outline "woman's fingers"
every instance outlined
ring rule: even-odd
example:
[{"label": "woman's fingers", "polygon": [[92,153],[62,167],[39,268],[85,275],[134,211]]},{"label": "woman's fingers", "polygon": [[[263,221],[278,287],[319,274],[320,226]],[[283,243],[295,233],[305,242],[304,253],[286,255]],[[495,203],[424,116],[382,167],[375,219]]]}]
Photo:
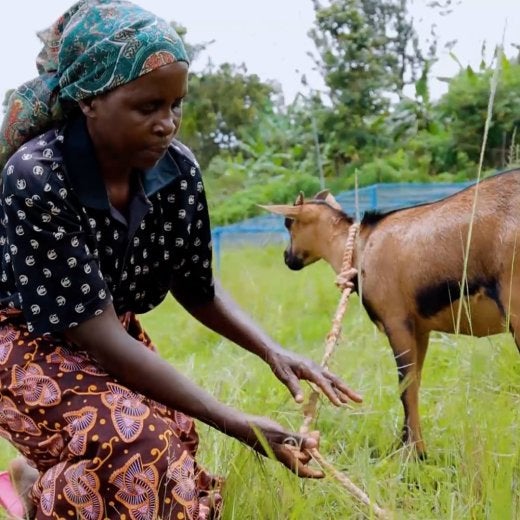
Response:
[{"label": "woman's fingers", "polygon": [[362,402],[362,396],[358,393],[346,385],[339,377],[332,373],[327,370],[324,370],[325,377],[329,379],[335,390],[339,398],[344,402],[351,400],[358,403]]},{"label": "woman's fingers", "polygon": [[[263,417],[257,417],[251,416],[249,423],[257,432],[262,434],[270,447],[277,460],[293,472],[301,477],[308,478],[322,478],[324,475],[322,471],[318,469],[309,467],[308,464],[311,460],[311,451],[318,448],[319,444],[319,432],[315,431],[305,435],[289,432],[284,429],[276,422]],[[265,451],[257,437],[257,442],[248,442],[249,445],[259,452],[265,455]]]},{"label": "woman's fingers", "polygon": [[325,369],[318,367],[311,366],[306,368],[306,373],[302,373],[302,377],[317,385],[319,388],[334,405],[340,406],[351,401],[358,402],[362,402],[362,396],[346,385],[339,377]]},{"label": "woman's fingers", "polygon": [[300,380],[306,380],[318,386],[331,402],[337,406],[341,406],[342,402],[333,387],[332,381],[328,379],[321,373],[321,369],[317,369],[311,366],[300,364],[295,370],[291,367],[277,373],[278,377],[287,387],[297,403],[302,403],[304,400],[304,393],[300,384]]},{"label": "woman's fingers", "polygon": [[279,445],[274,448],[275,454],[280,462],[281,462],[294,473],[299,476],[305,478],[323,478],[324,474],[323,471],[317,468],[310,467],[308,464],[311,459],[310,453],[306,450],[304,451],[293,446],[285,445]]},{"label": "woman's fingers", "polygon": [[319,447],[319,434],[313,433],[314,434],[303,435],[286,431],[282,429],[273,430],[275,429],[268,430],[264,428],[263,433],[267,441],[271,445],[276,444],[290,447],[301,451],[313,449]]},{"label": "woman's fingers", "polygon": [[283,370],[278,369],[274,372],[280,380],[284,383],[297,403],[302,403],[304,400],[304,393],[300,383],[299,379],[295,373],[291,368]]},{"label": "woman's fingers", "polygon": [[312,431],[307,436],[303,437],[301,442],[299,445],[284,443],[284,445],[291,449],[295,457],[304,464],[308,463],[311,458],[310,450],[318,449],[319,445],[319,438],[320,436],[319,431]]},{"label": "woman's fingers", "polygon": [[347,386],[339,377],[313,362],[305,358],[287,351],[282,354],[279,353],[271,358],[269,362],[273,371],[280,380],[286,385],[296,402],[301,403],[304,401],[304,394],[300,382],[302,380],[306,380],[316,385],[334,405],[341,406],[350,401],[361,402],[362,398],[359,394]]},{"label": "woman's fingers", "polygon": [[337,406],[341,406],[345,401],[345,396],[342,391],[338,392],[338,388],[333,380],[328,375],[325,371],[309,368],[307,373],[303,374],[305,379],[315,384],[332,403]]}]

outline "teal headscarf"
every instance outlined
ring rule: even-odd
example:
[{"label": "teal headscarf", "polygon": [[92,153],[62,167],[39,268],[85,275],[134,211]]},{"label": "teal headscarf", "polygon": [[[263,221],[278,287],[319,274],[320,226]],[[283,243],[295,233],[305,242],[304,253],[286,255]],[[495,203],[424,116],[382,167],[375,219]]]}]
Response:
[{"label": "teal headscarf", "polygon": [[123,0],[79,0],[49,28],[37,34],[45,45],[36,60],[39,76],[16,89],[10,97],[7,110],[0,132],[0,171],[9,158],[23,143],[65,119],[68,110],[82,100],[108,91],[133,80],[161,66],[178,61],[188,62],[188,56],[181,40],[173,28],[164,20],[130,2]]}]

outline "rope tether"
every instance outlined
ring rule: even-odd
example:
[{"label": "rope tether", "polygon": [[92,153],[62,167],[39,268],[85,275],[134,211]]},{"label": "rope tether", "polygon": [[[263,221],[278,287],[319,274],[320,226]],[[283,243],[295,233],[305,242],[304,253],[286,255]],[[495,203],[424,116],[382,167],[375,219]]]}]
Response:
[{"label": "rope tether", "polygon": [[[347,307],[348,300],[353,288],[352,279],[357,275],[357,271],[352,265],[355,242],[360,226],[357,222],[350,226],[343,257],[341,270],[336,279],[336,284],[341,291],[341,295],[332,324],[331,329],[326,338],[325,351],[320,367],[326,368],[336,345],[341,331],[341,323]],[[390,514],[375,503],[343,473],[334,468],[331,464],[324,459],[317,449],[310,449],[309,453],[318,464],[334,476],[354,497],[372,510],[377,519],[385,520],[391,518]],[[306,435],[309,431],[310,425],[315,419],[319,394],[316,388],[312,385],[312,392],[303,408],[304,420],[299,432]]]}]

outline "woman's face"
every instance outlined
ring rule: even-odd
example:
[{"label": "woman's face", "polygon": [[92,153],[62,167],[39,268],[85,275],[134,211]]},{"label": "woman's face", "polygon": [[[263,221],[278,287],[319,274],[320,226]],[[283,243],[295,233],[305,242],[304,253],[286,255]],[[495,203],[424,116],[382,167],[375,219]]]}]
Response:
[{"label": "woman's face", "polygon": [[179,129],[182,115],[182,100],[187,92],[188,65],[184,62],[176,62],[161,67],[107,93],[81,103],[81,108],[87,119],[87,125],[99,159],[103,160],[116,161],[124,168],[148,169],[155,165],[164,154],[169,144]]}]

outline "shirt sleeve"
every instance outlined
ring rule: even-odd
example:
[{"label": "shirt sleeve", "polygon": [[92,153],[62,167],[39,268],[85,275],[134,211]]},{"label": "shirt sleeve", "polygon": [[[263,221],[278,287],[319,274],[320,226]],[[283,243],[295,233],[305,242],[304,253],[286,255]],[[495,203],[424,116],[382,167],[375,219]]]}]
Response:
[{"label": "shirt sleeve", "polygon": [[189,170],[188,179],[180,182],[180,188],[179,195],[182,207],[186,208],[186,213],[190,215],[188,242],[186,246],[184,261],[173,273],[172,282],[173,295],[184,304],[195,305],[212,301],[215,295],[212,265],[212,253],[211,230],[209,214],[205,191],[199,168],[192,165]]},{"label": "shirt sleeve", "polygon": [[111,303],[112,298],[101,273],[95,251],[91,251],[88,244],[90,228],[84,224],[86,219],[79,204],[64,182],[64,175],[58,171],[45,175],[34,161],[23,161],[19,159],[10,165],[9,172],[3,178],[2,201],[4,212],[4,220],[9,248],[9,261],[12,265],[16,287],[19,292],[24,316],[30,331],[41,334],[63,331],[99,314]]}]

